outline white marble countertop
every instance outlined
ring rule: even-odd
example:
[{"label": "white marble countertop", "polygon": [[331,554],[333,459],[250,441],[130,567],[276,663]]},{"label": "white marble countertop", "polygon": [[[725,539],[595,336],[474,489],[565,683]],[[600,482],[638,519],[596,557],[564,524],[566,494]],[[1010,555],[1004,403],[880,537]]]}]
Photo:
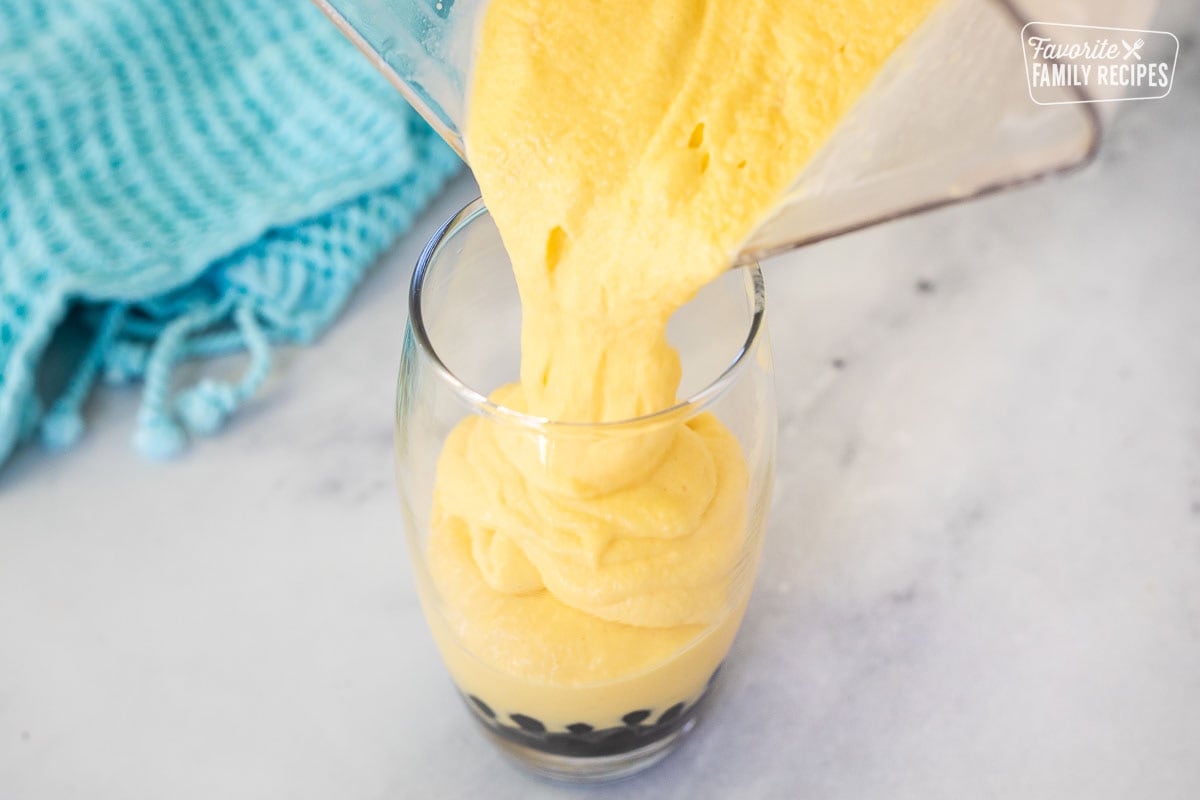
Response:
[{"label": "white marble countertop", "polygon": [[658,769],[615,787],[586,790],[541,783],[514,770],[482,740],[455,697],[420,616],[405,555],[391,465],[391,405],[410,264],[437,222],[474,195],[469,179],[460,179],[360,290],[341,323],[316,347],[283,353],[270,384],[226,432],[167,465],[142,462],[128,447],[137,391],[104,389],[89,403],[90,433],[77,451],[55,456],[27,448],[0,475],[0,800],[619,797],[626,798],[1194,798],[1200,795],[1200,158],[1200,82],[1194,10],[1174,20],[1185,46],[1172,96],[1123,108],[1100,162],[1076,177],[842,238],[768,263],[766,272],[782,414],[778,484],[762,573],[723,685],[696,734]]}]

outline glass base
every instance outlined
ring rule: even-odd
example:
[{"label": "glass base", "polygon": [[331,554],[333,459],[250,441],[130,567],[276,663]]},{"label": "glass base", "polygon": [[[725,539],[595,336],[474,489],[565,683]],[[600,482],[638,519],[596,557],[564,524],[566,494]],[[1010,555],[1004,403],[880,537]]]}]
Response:
[{"label": "glass base", "polygon": [[490,726],[486,726],[489,737],[506,756],[520,767],[544,778],[582,784],[604,783],[629,777],[650,768],[665,759],[696,724],[696,718],[691,716],[672,732],[639,748],[608,756],[572,756],[550,753],[515,742],[496,733]]},{"label": "glass base", "polygon": [[521,767],[543,777],[577,783],[597,783],[611,781],[631,776],[662,761],[695,726],[700,712],[717,676],[715,672],[704,694],[687,707],[682,702],[660,713],[644,710],[634,711],[625,716],[621,725],[598,729],[582,723],[569,726],[564,730],[548,730],[540,721],[518,714],[504,720],[479,699],[468,695],[464,697],[467,707],[499,749]]}]

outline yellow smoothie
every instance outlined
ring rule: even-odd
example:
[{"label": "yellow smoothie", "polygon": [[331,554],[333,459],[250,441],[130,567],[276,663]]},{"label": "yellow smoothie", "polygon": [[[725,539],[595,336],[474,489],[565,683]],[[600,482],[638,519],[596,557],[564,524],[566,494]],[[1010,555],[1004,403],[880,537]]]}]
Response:
[{"label": "yellow smoothie", "polygon": [[[935,0],[628,1],[491,0],[484,15],[468,109],[466,141],[469,160],[513,264],[522,302],[521,379],[494,392],[495,403],[551,420],[597,423],[630,419],[668,408],[676,402],[681,362],[665,336],[669,317],[722,271],[849,109],[900,41],[920,23]],[[617,724],[632,709],[665,709],[697,698],[729,647],[744,610],[757,552],[747,516],[748,471],[738,440],[713,416],[706,413],[685,422],[656,425],[620,441],[570,431],[539,438],[479,416],[464,420],[448,438],[439,461],[429,548],[431,626],[456,682],[499,714],[532,714],[548,726]]]}]

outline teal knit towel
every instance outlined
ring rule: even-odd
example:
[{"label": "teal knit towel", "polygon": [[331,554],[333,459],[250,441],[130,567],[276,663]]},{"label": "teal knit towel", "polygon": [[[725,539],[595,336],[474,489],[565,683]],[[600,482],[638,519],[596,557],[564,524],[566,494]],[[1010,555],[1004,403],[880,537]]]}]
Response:
[{"label": "teal knit towel", "polygon": [[[97,376],[116,382],[142,380],[144,393],[134,443],[147,456],[173,456],[192,435],[211,434],[259,386],[268,369],[272,342],[309,342],[326,328],[375,256],[410,223],[460,162],[317,10],[305,0],[0,0],[0,464],[22,437],[38,433],[49,447],[69,447],[83,432],[80,408]],[[40,398],[37,370],[68,310],[90,325],[91,344],[58,396]],[[180,360],[248,350],[250,365],[237,383],[207,381],[173,392],[172,369]]]}]

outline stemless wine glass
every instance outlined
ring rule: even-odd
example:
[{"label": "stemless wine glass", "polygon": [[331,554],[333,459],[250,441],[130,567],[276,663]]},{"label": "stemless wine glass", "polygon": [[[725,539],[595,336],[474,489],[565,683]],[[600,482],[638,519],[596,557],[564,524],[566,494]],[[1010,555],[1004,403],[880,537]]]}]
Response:
[{"label": "stemless wine glass", "polygon": [[[395,451],[398,484],[419,597],[436,643],[468,710],[502,751],[538,774],[577,782],[624,777],[660,761],[696,722],[696,713],[737,632],[756,572],[773,479],[776,415],[770,344],[765,325],[762,275],[756,265],[725,272],[672,317],[667,333],[683,364],[680,400],[674,407],[638,419],[591,424],[542,420],[505,407],[492,392],[519,378],[521,311],[515,279],[496,227],[481,200],[475,200],[444,224],[422,253],[413,276],[397,390]],[[638,502],[642,492],[695,492],[708,487],[687,528],[663,533],[666,507]],[[595,519],[620,529],[621,535],[596,537]],[[578,486],[600,475],[613,491]]]}]

